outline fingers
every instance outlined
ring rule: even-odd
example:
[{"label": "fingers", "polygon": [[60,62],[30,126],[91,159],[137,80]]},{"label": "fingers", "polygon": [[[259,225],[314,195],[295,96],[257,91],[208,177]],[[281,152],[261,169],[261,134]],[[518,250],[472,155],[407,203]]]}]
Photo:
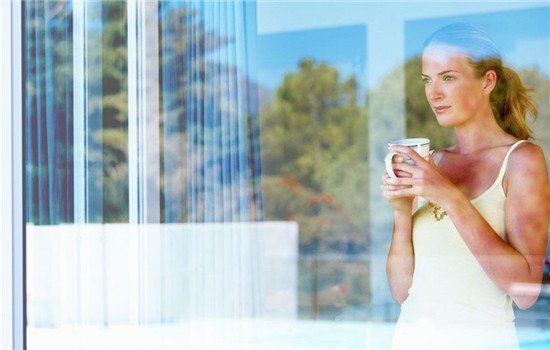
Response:
[{"label": "fingers", "polygon": [[412,174],[410,172],[402,171],[398,169],[394,169],[394,173],[395,173],[397,177],[412,177]]},{"label": "fingers", "polygon": [[417,165],[411,165],[405,162],[401,163],[397,163],[393,165],[394,172],[397,176],[398,177],[411,177],[415,176],[418,172],[419,170]]},{"label": "fingers", "polygon": [[408,186],[410,187],[401,187],[400,189],[390,190],[383,190],[382,192],[384,197],[389,200],[397,199],[402,198],[407,198],[416,196],[412,187]]},{"label": "fingers", "polygon": [[393,151],[405,154],[409,157],[417,164],[427,161],[422,157],[413,149],[409,147],[403,146],[391,146],[389,151]]},{"label": "fingers", "polygon": [[[390,199],[395,199],[403,197],[409,197],[413,194],[410,193],[411,185],[407,184],[402,184],[399,180],[400,178],[395,179],[395,178],[390,177],[387,173],[382,176],[382,183],[380,187],[385,198]],[[404,178],[411,180],[410,175]]]},{"label": "fingers", "polygon": [[408,177],[412,176],[411,174],[406,172],[400,171],[396,169],[395,165],[398,164],[406,163],[405,159],[402,156],[396,155],[393,158],[393,160],[392,165],[394,174],[398,177]]},{"label": "fingers", "polygon": [[405,188],[409,188],[410,186],[397,185],[383,184],[379,186],[382,190],[383,191],[390,191],[388,192],[399,190]]},{"label": "fingers", "polygon": [[[423,169],[427,169],[427,165],[435,166],[435,164],[431,154],[429,155],[427,160],[422,157],[415,151],[411,148],[402,146],[393,146],[389,149],[392,151],[398,152],[411,159],[414,163],[411,164],[410,162],[404,161],[394,163],[393,166],[394,171],[398,177],[411,176],[415,177],[421,176]],[[398,172],[406,173],[403,175],[397,175]]]},{"label": "fingers", "polygon": [[390,178],[385,181],[385,184],[394,186],[398,186],[403,187],[403,186],[407,187],[420,185],[422,179],[420,179],[413,177],[399,177],[397,178]]}]

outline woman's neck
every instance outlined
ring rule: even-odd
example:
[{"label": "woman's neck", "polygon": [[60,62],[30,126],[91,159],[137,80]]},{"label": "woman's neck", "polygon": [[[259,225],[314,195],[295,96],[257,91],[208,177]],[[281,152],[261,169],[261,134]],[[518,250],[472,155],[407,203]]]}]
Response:
[{"label": "woman's neck", "polygon": [[494,118],[492,116],[491,119],[473,124],[455,128],[456,145],[451,148],[453,152],[466,155],[474,153],[484,149],[493,148],[515,142],[516,138],[502,130]]}]

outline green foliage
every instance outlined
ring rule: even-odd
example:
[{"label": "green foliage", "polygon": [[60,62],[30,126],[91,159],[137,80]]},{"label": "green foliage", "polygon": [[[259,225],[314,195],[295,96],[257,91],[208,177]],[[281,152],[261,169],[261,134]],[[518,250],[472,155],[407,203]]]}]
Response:
[{"label": "green foliage", "polygon": [[103,30],[102,37],[102,67],[101,71],[102,95],[95,96],[98,100],[97,104],[101,111],[103,126],[100,135],[101,139],[99,143],[103,145],[103,222],[127,222],[129,216],[128,195],[128,93],[127,34],[127,18],[126,5],[121,2],[103,2],[102,7]]},{"label": "green foliage", "polygon": [[[302,247],[314,245],[318,248],[328,251],[338,246],[338,242],[349,240],[349,234],[360,232],[364,234],[367,226],[366,218],[367,208],[367,117],[365,108],[357,104],[358,87],[354,77],[341,81],[337,68],[305,59],[299,63],[298,71],[287,74],[273,98],[261,111],[261,129],[264,208],[266,218],[276,220],[297,220],[300,225],[300,240]],[[317,241],[328,243],[318,245]],[[366,237],[361,243],[366,244]]]},{"label": "green foliage", "polygon": [[[346,256],[360,256],[366,252],[368,219],[368,162],[367,115],[365,107],[358,104],[358,88],[355,76],[343,80],[335,67],[305,59],[300,62],[296,71],[288,73],[273,97],[260,112],[262,163],[262,190],[264,201],[264,215],[267,220],[291,220],[299,223],[301,260],[300,265],[300,307],[308,315],[315,318],[315,291],[331,296],[331,288],[341,285],[352,287],[345,299],[349,302],[360,304],[369,302],[367,281],[368,263],[362,260],[350,263],[341,259]],[[332,307],[330,303],[317,310],[325,314]],[[324,263],[311,263],[316,257],[324,257]],[[342,311],[336,307],[335,312]]]},{"label": "green foliage", "polygon": [[357,82],[353,77],[343,82],[339,81],[338,70],[325,64],[315,64],[309,60],[303,60],[300,64],[300,71],[286,75],[275,96],[261,112],[263,171],[268,174],[275,174],[279,175],[292,174],[303,184],[317,191],[322,190],[322,183],[330,166],[345,151],[353,147],[360,137],[366,137],[366,130],[360,128],[365,126],[365,111],[357,105]]}]

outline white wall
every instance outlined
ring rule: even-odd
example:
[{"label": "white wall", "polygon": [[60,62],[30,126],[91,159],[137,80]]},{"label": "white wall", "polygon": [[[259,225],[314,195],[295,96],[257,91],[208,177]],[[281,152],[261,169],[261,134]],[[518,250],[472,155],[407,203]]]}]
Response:
[{"label": "white wall", "polygon": [[28,320],[31,327],[58,327],[64,325],[87,325],[148,324],[180,322],[191,319],[216,318],[296,318],[298,305],[298,225],[293,222],[264,222],[260,223],[198,224],[151,224],[145,225],[107,224],[38,226],[27,225],[27,240]]}]

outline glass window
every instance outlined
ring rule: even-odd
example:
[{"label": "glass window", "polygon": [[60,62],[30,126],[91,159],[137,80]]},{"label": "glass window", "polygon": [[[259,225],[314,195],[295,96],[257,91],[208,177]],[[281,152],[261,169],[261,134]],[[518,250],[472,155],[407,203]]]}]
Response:
[{"label": "glass window", "polygon": [[[405,2],[247,1],[184,1],[24,2],[24,130],[28,347],[221,347],[388,348],[399,309],[388,291],[385,270],[393,213],[378,190],[387,141],[407,135],[429,137],[436,149],[452,143],[452,134],[436,125],[425,99],[419,64],[423,38],[444,23],[462,21],[480,25],[494,37],[508,64],[520,72],[527,85],[535,88],[540,117],[532,126],[549,160],[550,7],[547,2]],[[549,343],[549,295],[546,285],[537,303],[527,311],[516,310],[517,333],[525,349]]]},{"label": "glass window", "polygon": [[[258,41],[259,82],[265,99],[260,110],[264,215],[267,220],[282,221],[290,220],[298,223],[299,229],[298,294],[298,316],[303,319],[341,319],[346,317],[344,312],[370,304],[368,246],[368,153],[368,123],[364,100],[364,77],[366,66],[367,25],[342,26],[259,35]],[[365,318],[366,313],[358,312],[353,317]]]}]

